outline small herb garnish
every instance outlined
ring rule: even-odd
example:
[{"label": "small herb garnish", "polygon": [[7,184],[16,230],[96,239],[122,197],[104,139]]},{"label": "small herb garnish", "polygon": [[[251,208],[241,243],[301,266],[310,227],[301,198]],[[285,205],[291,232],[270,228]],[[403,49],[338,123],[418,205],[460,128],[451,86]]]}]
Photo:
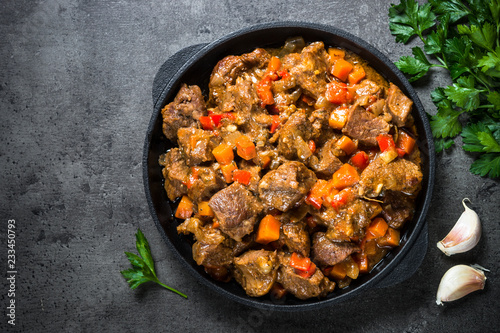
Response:
[{"label": "small herb garnish", "polygon": [[122,274],[129,284],[130,288],[135,289],[140,285],[146,282],[152,281],[175,293],[187,299],[186,295],[160,282],[156,275],[153,258],[152,257],[148,241],[140,229],[137,230],[136,237],[136,247],[139,255],[133,254],[135,253],[125,252],[125,253],[133,268],[126,270],[120,272]]},{"label": "small herb garnish", "polygon": [[[431,0],[427,3],[420,5],[414,0],[401,0],[399,5],[392,5],[389,9],[389,27],[397,42],[406,43],[414,36],[418,36],[423,43],[423,48],[416,46],[412,48],[412,56],[403,56],[396,62],[396,66],[409,76],[410,82],[424,77],[432,67],[442,67],[449,71],[453,84],[449,86],[436,88],[431,95],[433,101],[437,108],[437,113],[431,116],[430,123],[438,152],[451,147],[454,143],[453,138],[461,133],[464,150],[477,153],[477,158],[469,168],[472,173],[493,178],[500,177],[500,17],[500,0]],[[429,59],[437,61],[433,63]]]}]

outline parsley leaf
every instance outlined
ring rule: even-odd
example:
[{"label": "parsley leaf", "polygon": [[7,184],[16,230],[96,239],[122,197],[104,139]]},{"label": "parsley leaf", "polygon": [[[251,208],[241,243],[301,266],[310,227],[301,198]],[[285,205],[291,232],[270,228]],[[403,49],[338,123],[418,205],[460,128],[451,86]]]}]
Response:
[{"label": "parsley leaf", "polygon": [[475,124],[471,124],[464,128],[462,135],[464,144],[463,149],[467,151],[476,152],[500,153],[500,144],[493,135],[493,134],[489,127],[484,123],[479,123]]},{"label": "parsley leaf", "polygon": [[489,154],[484,154],[478,157],[478,159],[472,163],[470,168],[470,172],[482,176],[488,176],[491,178],[496,178],[500,177],[500,154],[488,153]]},{"label": "parsley leaf", "polygon": [[469,10],[461,1],[457,0],[450,0],[446,1],[440,0],[431,0],[429,1],[434,8],[434,12],[441,15],[448,14],[452,23],[457,21],[469,14]]},{"label": "parsley leaf", "polygon": [[438,153],[442,151],[450,148],[454,143],[455,142],[451,139],[437,138],[435,138],[434,143],[436,152],[438,152]]},{"label": "parsley leaf", "polygon": [[148,241],[140,229],[137,230],[136,237],[136,247],[139,255],[133,254],[135,253],[125,252],[125,253],[132,266],[132,268],[120,272],[127,281],[131,289],[135,289],[140,285],[147,282],[154,282],[175,293],[187,299],[186,295],[160,282],[156,275],[154,263],[151,253]]},{"label": "parsley leaf", "polygon": [[458,25],[457,28],[460,34],[468,35],[471,40],[476,44],[481,47],[490,51],[493,51],[494,46],[497,39],[497,35],[496,30],[494,26],[488,22],[486,22],[480,27],[473,25],[469,26],[463,25]]},{"label": "parsley leaf", "polygon": [[480,104],[479,94],[485,90],[475,89],[475,80],[473,76],[469,76],[467,77],[459,77],[456,84],[455,82],[452,86],[448,86],[444,91],[447,97],[457,105],[457,106],[462,108],[466,111],[470,111],[476,109]]},{"label": "parsley leaf", "polygon": [[398,68],[403,72],[411,75],[409,82],[414,81],[420,78],[425,75],[432,66],[432,64],[428,61],[423,52],[419,47],[414,47],[412,50],[414,57],[409,56],[405,56],[401,57],[399,61],[395,63]]},{"label": "parsley leaf", "polygon": [[421,36],[424,31],[434,26],[436,17],[431,10],[432,8],[430,4],[426,4],[421,6],[414,0],[401,0],[400,5],[392,5],[389,9],[390,22],[389,26],[392,34],[396,36],[396,41],[399,42],[406,43],[412,36],[416,35]]},{"label": "parsley leaf", "polygon": [[500,46],[497,46],[494,52],[487,52],[482,58],[478,60],[478,67],[481,67],[481,71],[492,77],[500,78]]},{"label": "parsley leaf", "polygon": [[435,138],[446,138],[453,137],[459,134],[462,129],[462,126],[458,119],[462,111],[458,111],[453,108],[449,100],[443,100],[437,104],[438,108],[438,111],[436,115],[431,116],[431,122],[430,120],[431,129]]}]

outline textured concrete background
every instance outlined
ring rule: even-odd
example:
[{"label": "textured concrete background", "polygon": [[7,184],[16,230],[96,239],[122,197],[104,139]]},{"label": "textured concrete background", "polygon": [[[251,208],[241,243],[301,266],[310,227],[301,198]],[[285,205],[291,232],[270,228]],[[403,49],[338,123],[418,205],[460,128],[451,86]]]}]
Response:
[{"label": "textured concrete background", "polygon": [[[143,190],[141,160],[144,138],[152,110],[151,90],[153,77],[161,64],[178,50],[193,44],[210,42],[232,31],[257,23],[281,20],[301,20],[334,25],[368,41],[395,61],[402,55],[410,53],[411,45],[396,44],[389,31],[387,13],[391,0],[361,1],[275,1],[271,4],[246,0],[210,1],[206,0],[184,1],[2,0],[0,7],[0,203],[1,277],[6,275],[6,229],[8,219],[15,219],[17,224],[16,245],[17,273],[16,288],[16,327],[7,326],[6,312],[8,287],[5,278],[0,285],[0,331],[47,332],[113,332],[196,331],[219,332],[250,331],[411,332],[492,332],[499,328],[499,220],[500,182],[474,176],[467,171],[472,157],[457,148],[438,157],[434,197],[428,216],[430,245],[424,262],[412,278],[392,288],[371,290],[348,302],[313,312],[293,313],[262,312],[227,300],[206,289],[187,273],[162,241],[149,213]],[[150,240],[160,280],[190,295],[188,301],[155,285],[145,285],[132,292],[118,271],[129,267],[124,251],[134,251],[134,234],[139,226]],[[438,308],[433,299],[442,274],[456,263],[478,263],[490,269],[485,290]],[[445,235],[462,212],[461,199],[470,198],[483,223],[483,237],[479,245],[469,253],[447,258],[433,245]],[[428,94],[434,87],[448,83],[445,73],[435,72],[430,79],[416,86],[419,95],[429,113],[436,112]]]}]

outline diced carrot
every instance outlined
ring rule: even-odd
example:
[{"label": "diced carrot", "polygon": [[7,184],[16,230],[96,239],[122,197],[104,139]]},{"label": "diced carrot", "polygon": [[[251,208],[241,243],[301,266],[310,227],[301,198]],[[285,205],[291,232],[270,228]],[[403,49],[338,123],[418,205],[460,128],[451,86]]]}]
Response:
[{"label": "diced carrot", "polygon": [[279,127],[281,123],[280,119],[278,115],[272,115],[272,122],[270,130],[270,133],[274,133],[278,127]]},{"label": "diced carrot", "polygon": [[349,62],[343,59],[337,59],[334,64],[331,71],[331,74],[335,76],[341,80],[342,81],[346,81],[350,72],[352,71],[353,67],[353,65]]},{"label": "diced carrot", "polygon": [[351,163],[356,167],[361,170],[365,169],[369,164],[369,157],[367,153],[363,151],[360,151],[351,157]]},{"label": "diced carrot", "polygon": [[224,180],[227,182],[225,183],[229,183],[233,182],[233,172],[238,169],[236,164],[233,161],[232,163],[225,165],[221,166],[221,171],[224,177]]},{"label": "diced carrot", "polygon": [[193,184],[198,180],[198,167],[191,167],[190,173],[188,178],[186,182],[184,182],[184,183],[189,190]]},{"label": "diced carrot", "polygon": [[321,208],[323,202],[323,198],[322,197],[328,194],[330,188],[330,184],[326,180],[320,179],[319,179],[314,185],[311,189],[306,197],[305,202],[310,205],[317,209]]},{"label": "diced carrot", "polygon": [[391,148],[391,147],[395,147],[395,144],[392,135],[388,134],[379,134],[376,138],[377,142],[382,153],[383,152]]},{"label": "diced carrot", "polygon": [[214,215],[214,213],[210,206],[208,205],[208,201],[202,201],[198,203],[198,214],[201,216],[206,216],[213,217]]},{"label": "diced carrot", "polygon": [[214,213],[210,206],[208,205],[208,201],[202,201],[198,203],[198,214],[201,216],[213,217],[214,215]]},{"label": "diced carrot", "polygon": [[213,149],[212,153],[217,161],[221,164],[224,165],[230,164],[233,161],[234,157],[233,149],[230,145],[222,143],[222,144]]},{"label": "diced carrot", "polygon": [[335,265],[334,265],[330,271],[329,274],[329,276],[337,280],[338,280],[342,279],[346,277],[346,271],[345,266],[343,263],[339,263]]},{"label": "diced carrot", "polygon": [[349,85],[353,85],[356,84],[365,78],[366,74],[364,68],[361,66],[357,66],[349,73],[348,78]]},{"label": "diced carrot", "polygon": [[379,217],[374,219],[367,229],[366,238],[367,240],[381,237],[385,235],[388,229],[388,224],[383,218]]},{"label": "diced carrot", "polygon": [[281,66],[281,62],[279,58],[275,56],[272,56],[268,64],[267,71],[270,72],[274,72],[278,71]]},{"label": "diced carrot", "polygon": [[181,199],[176,210],[175,216],[176,218],[185,219],[190,218],[193,213],[193,207],[194,207],[193,203],[188,197],[184,195]]},{"label": "diced carrot", "polygon": [[312,261],[309,269],[304,271],[302,270],[295,269],[295,273],[303,278],[307,279],[308,278],[312,276],[315,272],[317,267],[316,266]]},{"label": "diced carrot", "polygon": [[295,252],[293,252],[291,256],[290,262],[290,266],[298,270],[306,271],[309,270],[310,266],[312,262],[311,262],[310,258],[302,256],[302,255]]},{"label": "diced carrot", "polygon": [[272,159],[271,158],[271,157],[264,152],[259,152],[258,155],[259,163],[262,169],[263,169],[267,168],[270,164]]},{"label": "diced carrot", "polygon": [[345,163],[333,174],[332,179],[333,185],[335,189],[341,190],[345,188],[353,185],[359,182],[360,178],[358,173],[356,169],[352,165]]},{"label": "diced carrot", "polygon": [[329,193],[326,194],[323,198],[323,204],[326,208],[328,205],[333,206],[333,202],[337,200],[338,198],[335,197],[339,192],[340,191],[334,188],[333,187],[333,183],[332,181],[328,182],[331,184]]},{"label": "diced carrot", "polygon": [[251,172],[244,170],[234,170],[232,174],[233,178],[233,180],[245,185],[248,185],[250,182],[252,176]]},{"label": "diced carrot", "polygon": [[403,152],[410,155],[413,150],[416,140],[405,131],[401,130],[402,131],[399,131],[398,139],[396,143],[396,145],[399,154],[399,150],[402,150]]},{"label": "diced carrot", "polygon": [[341,130],[344,126],[347,120],[348,107],[341,107],[332,111],[329,118],[329,126],[335,129]]},{"label": "diced carrot", "polygon": [[351,99],[351,95],[348,90],[346,84],[342,82],[333,81],[327,84],[327,89],[325,95],[326,99],[331,103],[338,104],[343,104],[347,102]]},{"label": "diced carrot", "polygon": [[331,202],[331,206],[337,211],[344,206],[354,198],[353,188],[348,187],[335,194],[332,201]]},{"label": "diced carrot", "polygon": [[308,142],[308,146],[311,152],[314,154],[316,150],[316,144],[314,140],[309,140]]},{"label": "diced carrot", "polygon": [[380,246],[385,247],[394,247],[399,246],[400,240],[400,231],[392,228],[393,227],[389,227],[385,235],[377,240],[377,242]]},{"label": "diced carrot", "polygon": [[329,48],[328,51],[328,53],[332,59],[337,59],[346,57],[345,56],[345,51],[341,49],[335,48]]},{"label": "diced carrot", "polygon": [[255,241],[261,244],[267,244],[271,242],[279,239],[280,232],[281,222],[272,215],[266,215],[261,221],[258,228],[256,236]]},{"label": "diced carrot", "polygon": [[356,258],[357,259],[356,261],[359,268],[359,272],[364,274],[369,272],[369,264],[368,257],[365,255],[360,255],[358,254]]},{"label": "diced carrot", "polygon": [[336,147],[342,150],[348,155],[350,155],[353,151],[357,149],[357,146],[355,142],[349,137],[345,135],[344,135],[335,143]]},{"label": "diced carrot", "polygon": [[377,248],[377,244],[374,239],[370,239],[366,240],[366,238],[363,242],[363,246],[362,249],[363,253],[369,256],[372,255],[376,254]]},{"label": "diced carrot", "polygon": [[212,224],[212,228],[218,228],[220,226],[220,222],[216,219],[215,219]]},{"label": "diced carrot", "polygon": [[236,146],[237,150],[237,154],[241,157],[246,160],[250,160],[256,156],[256,149],[254,143],[245,135],[240,135],[235,141]]}]

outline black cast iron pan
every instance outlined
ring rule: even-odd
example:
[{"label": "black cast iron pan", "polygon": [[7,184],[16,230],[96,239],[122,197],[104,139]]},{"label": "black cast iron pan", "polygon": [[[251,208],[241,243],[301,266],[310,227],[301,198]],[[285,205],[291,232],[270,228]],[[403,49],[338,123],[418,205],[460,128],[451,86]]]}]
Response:
[{"label": "black cast iron pan", "polygon": [[[237,31],[209,44],[193,45],[178,52],[163,64],[155,77],[153,85],[153,101],[154,109],[145,141],[143,160],[143,172],[146,196],[154,222],[166,243],[189,271],[204,285],[216,292],[240,303],[259,308],[286,311],[296,311],[314,309],[340,302],[361,294],[367,289],[377,287],[387,287],[409,278],[420,265],[425,255],[428,243],[427,227],[425,217],[431,200],[434,176],[434,148],[430,127],[423,107],[415,91],[405,77],[386,56],[364,41],[344,31],[330,26],[300,22],[275,22],[253,26]],[[335,291],[323,299],[300,300],[290,295],[280,300],[274,300],[269,296],[254,298],[247,296],[241,286],[235,282],[223,283],[213,280],[192,260],[191,244],[186,237],[178,235],[176,229],[178,223],[172,215],[176,205],[169,201],[164,190],[161,168],[158,164],[158,157],[175,145],[164,137],[162,130],[161,108],[174,98],[183,82],[189,85],[197,84],[206,93],[210,73],[218,61],[228,55],[235,55],[250,52],[257,47],[281,47],[288,37],[302,36],[306,42],[323,41],[326,46],[339,46],[353,51],[358,54],[387,79],[400,87],[414,102],[414,109],[413,113],[419,136],[418,144],[422,157],[424,178],[413,221],[407,223],[401,234],[401,245],[392,251],[369,273],[353,281],[349,287]]]}]

